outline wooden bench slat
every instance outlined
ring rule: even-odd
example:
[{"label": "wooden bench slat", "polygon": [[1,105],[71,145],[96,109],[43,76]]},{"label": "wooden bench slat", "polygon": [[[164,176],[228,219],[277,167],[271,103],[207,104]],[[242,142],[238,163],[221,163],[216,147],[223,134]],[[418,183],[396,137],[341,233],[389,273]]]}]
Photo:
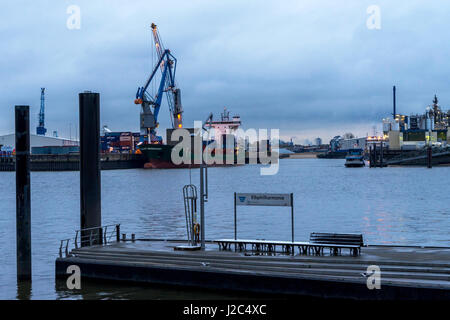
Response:
[{"label": "wooden bench slat", "polygon": [[350,244],[362,246],[364,245],[363,238],[363,234],[349,234],[327,233],[319,233],[315,232],[310,234],[310,242],[317,243],[321,243],[326,244],[324,243],[341,244]]}]

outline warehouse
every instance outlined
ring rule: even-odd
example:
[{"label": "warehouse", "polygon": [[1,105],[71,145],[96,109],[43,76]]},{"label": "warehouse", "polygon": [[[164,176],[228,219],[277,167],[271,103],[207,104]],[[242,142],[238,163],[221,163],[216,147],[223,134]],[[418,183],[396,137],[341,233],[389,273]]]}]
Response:
[{"label": "warehouse", "polygon": [[[78,141],[54,137],[45,136],[30,134],[30,148],[37,147],[60,146],[78,146]],[[9,134],[7,135],[0,136],[0,146],[9,147],[13,149],[15,148],[15,134]]]}]

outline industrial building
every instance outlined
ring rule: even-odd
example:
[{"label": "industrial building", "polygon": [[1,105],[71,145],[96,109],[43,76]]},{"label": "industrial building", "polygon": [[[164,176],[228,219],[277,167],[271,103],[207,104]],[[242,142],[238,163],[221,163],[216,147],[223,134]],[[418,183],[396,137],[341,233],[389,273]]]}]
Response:
[{"label": "industrial building", "polygon": [[355,138],[346,139],[341,136],[335,136],[330,142],[330,151],[333,152],[345,152],[345,153],[350,149],[356,148],[365,149],[367,140],[367,137]]},{"label": "industrial building", "polygon": [[426,145],[445,145],[450,144],[450,135],[447,133],[450,126],[450,110],[445,112],[440,108],[436,94],[433,100],[433,104],[427,107],[423,114],[413,114],[408,116],[397,113],[395,107],[395,86],[394,89],[394,105],[393,118],[389,118],[383,119],[383,139],[388,142],[389,149],[394,150],[413,150],[418,149]]},{"label": "industrial building", "polygon": [[[79,145],[78,141],[54,137],[40,135],[30,134],[30,148],[37,147],[49,147],[58,146],[62,147],[71,146],[77,146]],[[0,136],[0,147],[7,148],[15,149],[15,134],[10,134],[6,135]]]}]

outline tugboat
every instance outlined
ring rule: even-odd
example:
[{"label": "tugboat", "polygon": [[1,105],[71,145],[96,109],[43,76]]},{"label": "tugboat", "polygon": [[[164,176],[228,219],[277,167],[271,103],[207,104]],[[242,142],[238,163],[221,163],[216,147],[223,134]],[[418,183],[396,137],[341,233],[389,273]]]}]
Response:
[{"label": "tugboat", "polygon": [[350,149],[347,154],[346,159],[345,166],[348,167],[364,167],[365,165],[363,151],[363,149]]}]

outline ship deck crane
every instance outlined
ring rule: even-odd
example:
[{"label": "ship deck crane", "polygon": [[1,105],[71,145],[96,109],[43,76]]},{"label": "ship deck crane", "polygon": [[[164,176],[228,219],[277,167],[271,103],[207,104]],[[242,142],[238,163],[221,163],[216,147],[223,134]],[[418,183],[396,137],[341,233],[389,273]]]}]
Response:
[{"label": "ship deck crane", "polygon": [[[180,89],[176,87],[175,78],[177,61],[175,57],[171,54],[170,50],[164,48],[159,35],[156,24],[152,24],[151,26],[156,49],[158,57],[158,60],[153,69],[147,81],[144,86],[138,88],[136,95],[135,104],[141,104],[140,125],[140,143],[162,143],[162,138],[156,135],[156,129],[159,125],[158,118],[164,92],[166,92],[172,124],[172,128],[182,128],[182,115],[181,94]],[[161,72],[161,77],[156,95],[154,97],[147,91],[151,83],[155,82],[156,76],[159,68]]]},{"label": "ship deck crane", "polygon": [[39,124],[36,128],[36,134],[39,135],[45,135],[47,131],[47,130],[45,127],[45,88],[41,88],[41,102],[39,115],[38,120]]}]

